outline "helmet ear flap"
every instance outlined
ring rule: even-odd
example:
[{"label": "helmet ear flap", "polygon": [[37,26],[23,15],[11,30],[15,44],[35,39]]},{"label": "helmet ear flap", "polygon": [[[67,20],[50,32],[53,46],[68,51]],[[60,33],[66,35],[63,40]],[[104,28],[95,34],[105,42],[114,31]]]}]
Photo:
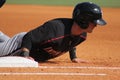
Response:
[{"label": "helmet ear flap", "polygon": [[75,9],[73,14],[73,18],[77,18],[80,14],[80,10],[79,9]]},{"label": "helmet ear flap", "polygon": [[87,29],[89,25],[89,23],[81,23],[81,26],[79,26],[83,29]]},{"label": "helmet ear flap", "polygon": [[77,10],[74,10],[73,17],[74,21],[83,29],[89,28],[88,27],[89,23],[87,21],[86,23],[86,19],[85,21],[86,17],[81,15],[81,13],[79,9],[75,9]]}]

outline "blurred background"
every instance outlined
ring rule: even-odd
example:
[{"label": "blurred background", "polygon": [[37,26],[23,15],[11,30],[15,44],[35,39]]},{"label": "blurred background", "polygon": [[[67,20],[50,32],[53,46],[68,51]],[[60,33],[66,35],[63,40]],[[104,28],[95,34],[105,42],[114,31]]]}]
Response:
[{"label": "blurred background", "polygon": [[74,6],[76,3],[86,1],[90,1],[100,5],[100,6],[107,7],[120,7],[120,0],[7,0],[7,2],[5,3],[10,4],[25,4],[38,5],[56,5],[54,6],[58,5],[59,7],[59,5],[66,6]]}]

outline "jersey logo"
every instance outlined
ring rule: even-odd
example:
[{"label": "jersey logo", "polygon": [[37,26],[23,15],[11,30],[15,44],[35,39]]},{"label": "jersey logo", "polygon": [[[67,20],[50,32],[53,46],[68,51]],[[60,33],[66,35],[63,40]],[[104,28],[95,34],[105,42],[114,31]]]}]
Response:
[{"label": "jersey logo", "polygon": [[55,57],[63,54],[64,52],[54,50],[52,47],[47,47],[49,48],[44,48],[44,50],[50,54]]}]

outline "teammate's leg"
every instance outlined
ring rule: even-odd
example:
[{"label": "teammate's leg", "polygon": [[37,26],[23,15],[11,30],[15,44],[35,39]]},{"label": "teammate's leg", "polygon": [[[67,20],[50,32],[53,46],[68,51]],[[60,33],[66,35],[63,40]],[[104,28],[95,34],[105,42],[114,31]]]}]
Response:
[{"label": "teammate's leg", "polygon": [[23,33],[20,33],[14,36],[8,40],[1,43],[0,44],[0,56],[3,56],[8,55],[17,49],[21,47],[21,44],[23,36],[27,33],[25,32],[21,32]]},{"label": "teammate's leg", "polygon": [[10,37],[5,34],[4,33],[0,31],[0,43],[10,39]]}]

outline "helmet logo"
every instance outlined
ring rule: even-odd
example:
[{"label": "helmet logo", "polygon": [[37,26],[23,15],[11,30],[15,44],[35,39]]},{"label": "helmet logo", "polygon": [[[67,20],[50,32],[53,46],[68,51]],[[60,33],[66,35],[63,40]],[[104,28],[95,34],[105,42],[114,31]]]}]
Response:
[{"label": "helmet logo", "polygon": [[101,11],[97,8],[94,8],[94,11],[99,12]]}]

